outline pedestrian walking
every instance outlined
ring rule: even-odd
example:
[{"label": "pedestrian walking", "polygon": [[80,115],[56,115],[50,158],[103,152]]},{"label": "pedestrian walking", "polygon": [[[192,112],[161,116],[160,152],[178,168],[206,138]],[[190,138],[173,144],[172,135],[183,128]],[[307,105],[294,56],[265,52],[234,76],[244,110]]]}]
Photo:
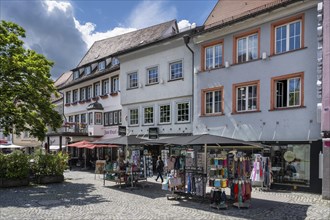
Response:
[{"label": "pedestrian walking", "polygon": [[161,182],[163,182],[163,178],[162,175],[164,167],[164,163],[161,158],[161,156],[158,156],[158,159],[156,163],[156,169],[158,173],[157,178],[155,180],[157,181],[159,177],[161,180]]}]

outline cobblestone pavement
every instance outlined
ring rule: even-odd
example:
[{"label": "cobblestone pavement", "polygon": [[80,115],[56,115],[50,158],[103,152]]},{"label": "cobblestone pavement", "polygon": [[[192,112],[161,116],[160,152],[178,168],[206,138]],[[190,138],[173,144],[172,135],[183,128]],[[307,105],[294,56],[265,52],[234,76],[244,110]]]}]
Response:
[{"label": "cobblestone pavement", "polygon": [[133,189],[124,187],[120,188],[114,182],[106,181],[106,186],[103,186],[103,181],[99,175],[95,175],[89,172],[73,171],[69,171],[65,172],[65,183],[5,189],[0,189],[0,220],[23,219],[104,219],[291,219],[330,219],[330,201],[322,200],[320,195],[292,192],[277,191],[267,192],[252,190],[252,196],[251,207],[248,209],[239,209],[231,206],[226,210],[222,210],[212,209],[207,201],[197,201],[188,199],[172,200],[167,200],[165,195],[169,192],[161,190],[160,183],[150,179],[143,188]]}]

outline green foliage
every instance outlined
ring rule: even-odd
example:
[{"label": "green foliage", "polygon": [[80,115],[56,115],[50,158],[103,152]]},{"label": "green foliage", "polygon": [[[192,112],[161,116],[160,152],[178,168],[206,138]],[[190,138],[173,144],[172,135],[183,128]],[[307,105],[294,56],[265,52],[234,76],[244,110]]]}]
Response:
[{"label": "green foliage", "polygon": [[0,153],[0,178],[17,179],[23,179],[28,177],[29,175],[29,155],[24,154],[20,151],[14,151],[13,153],[4,155],[5,154]]},{"label": "green foliage", "polygon": [[28,131],[32,136],[36,137],[40,140],[44,140],[48,125],[54,129],[61,127],[62,121],[61,115],[55,110],[51,100],[51,94],[58,96],[58,94],[51,78],[50,72],[53,62],[49,61],[42,55],[35,52],[35,51],[23,48],[24,43],[21,39],[25,37],[25,30],[21,27],[11,22],[7,22],[2,20],[0,24],[0,115],[0,126],[4,131],[5,135],[14,132],[18,134],[24,131]]},{"label": "green foliage", "polygon": [[67,165],[68,159],[69,158],[68,154],[60,152],[56,154],[44,154],[40,151],[37,151],[34,156],[34,162],[32,166],[32,169],[34,173],[38,176],[53,175],[63,175],[65,169],[67,169]]}]

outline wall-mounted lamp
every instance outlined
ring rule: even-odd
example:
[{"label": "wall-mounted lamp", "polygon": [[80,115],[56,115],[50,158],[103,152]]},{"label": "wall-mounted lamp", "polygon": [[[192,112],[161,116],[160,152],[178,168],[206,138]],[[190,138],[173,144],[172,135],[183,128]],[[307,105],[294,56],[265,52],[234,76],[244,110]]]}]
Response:
[{"label": "wall-mounted lamp", "polygon": [[225,68],[229,68],[230,66],[229,62],[227,61],[225,61]]}]

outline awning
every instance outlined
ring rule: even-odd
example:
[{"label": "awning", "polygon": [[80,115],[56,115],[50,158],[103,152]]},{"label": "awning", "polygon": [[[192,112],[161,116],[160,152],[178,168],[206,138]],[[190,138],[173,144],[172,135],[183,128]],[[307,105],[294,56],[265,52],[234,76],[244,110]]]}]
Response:
[{"label": "awning", "polygon": [[16,149],[14,148],[19,149],[24,148],[24,146],[21,146],[12,144],[6,145],[0,144],[0,149],[6,149],[4,148],[9,149]]},{"label": "awning", "polygon": [[82,140],[84,141],[75,142],[77,143],[68,144],[67,146],[71,147],[84,148],[90,149],[106,147],[108,148],[115,147],[119,147],[118,145],[108,144],[97,144],[89,142],[90,141]]},{"label": "awning", "polygon": [[[50,145],[49,148],[51,150],[59,150],[60,148],[60,146],[58,145]],[[66,146],[64,145],[62,145],[62,148],[66,148]]]},{"label": "awning", "polygon": [[107,144],[122,145],[126,146],[127,145],[141,145],[141,141],[142,142],[146,140],[138,138],[135,136],[120,136],[122,137],[118,137],[109,139],[98,140],[91,143],[96,144]]}]

